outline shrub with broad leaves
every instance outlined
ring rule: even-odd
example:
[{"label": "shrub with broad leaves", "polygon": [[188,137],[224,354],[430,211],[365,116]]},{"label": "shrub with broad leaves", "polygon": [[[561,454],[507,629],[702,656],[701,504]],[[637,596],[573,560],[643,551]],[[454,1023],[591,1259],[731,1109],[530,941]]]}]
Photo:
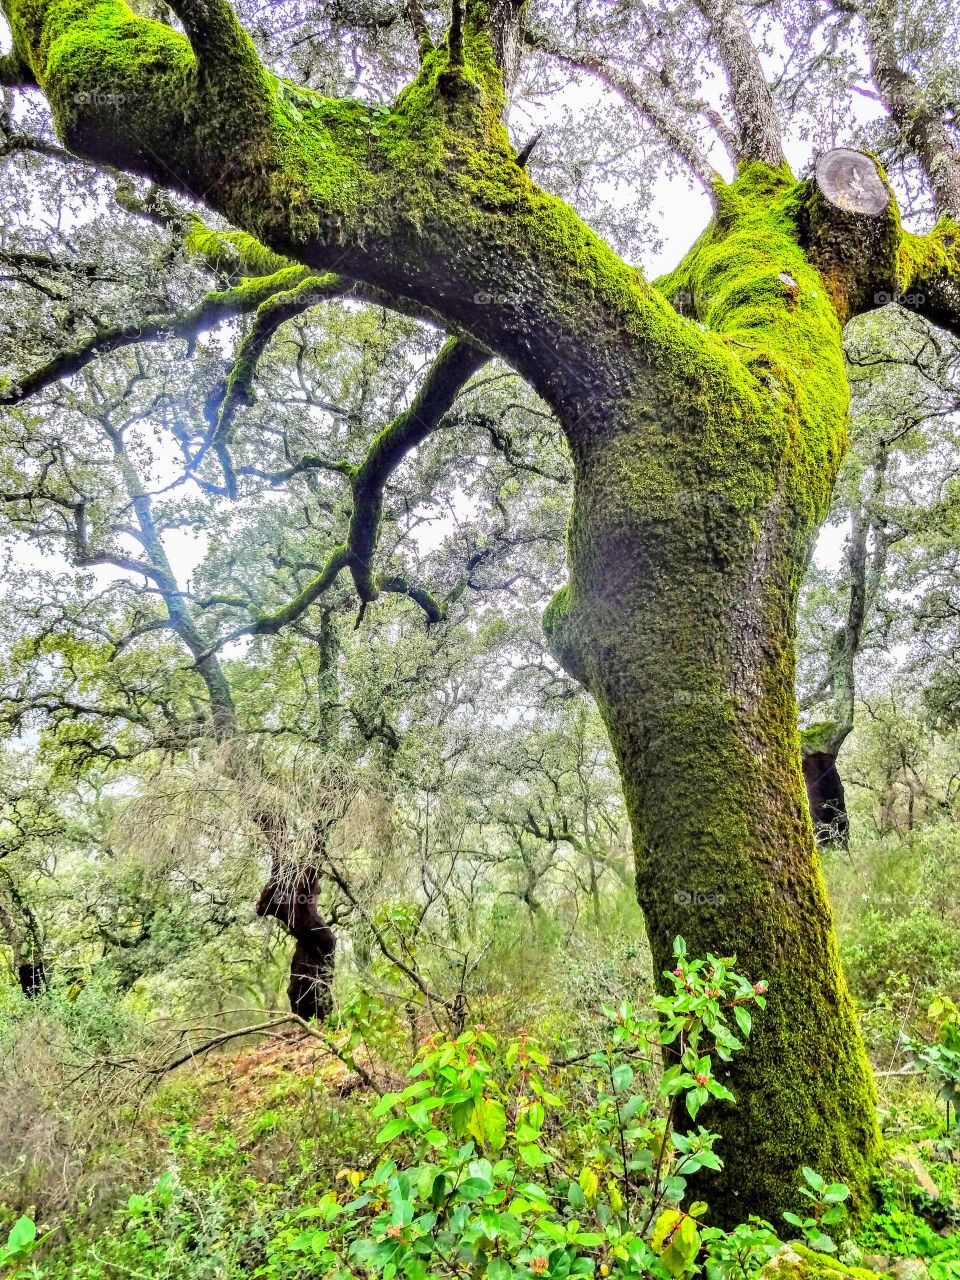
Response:
[{"label": "shrub with broad leaves", "polygon": [[769,1224],[751,1221],[730,1233],[705,1225],[706,1203],[683,1204],[692,1175],[721,1168],[716,1135],[697,1120],[704,1105],[735,1101],[716,1073],[717,1063],[729,1060],[750,1033],[753,1009],[765,1006],[765,983],[752,984],[736,972],[732,958],[690,959],[678,938],[668,994],[655,997],[652,1017],[642,1016],[630,1002],[604,1010],[606,1028],[602,1046],[575,1057],[553,1062],[530,1034],[523,1034],[502,1045],[482,1025],[442,1044],[436,1037],[421,1048],[405,1090],[383,1096],[376,1110],[385,1120],[378,1137],[386,1156],[372,1172],[344,1168],[339,1176],[345,1186],[292,1215],[270,1245],[269,1262],[256,1273],[270,1279],[310,1276],[349,1280],[360,1272],[386,1280],[431,1280],[468,1274],[476,1280],[518,1280],[535,1275],[560,1280],[573,1276],[654,1277],[670,1280],[704,1271],[714,1280],[749,1275],[781,1245]]}]

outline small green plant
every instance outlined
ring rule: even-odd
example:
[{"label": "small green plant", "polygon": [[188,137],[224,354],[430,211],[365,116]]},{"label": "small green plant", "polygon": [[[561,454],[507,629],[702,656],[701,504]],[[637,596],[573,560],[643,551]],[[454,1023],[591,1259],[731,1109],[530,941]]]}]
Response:
[{"label": "small green plant", "polygon": [[721,1168],[716,1134],[695,1122],[707,1102],[733,1102],[732,1094],[715,1076],[715,1063],[737,1053],[751,1028],[751,1006],[764,1007],[764,983],[751,984],[734,971],[734,959],[689,960],[678,938],[669,994],[654,998],[655,1017],[643,1018],[629,1002],[604,1010],[608,1028],[602,1048],[562,1062],[551,1062],[530,1035],[522,1034],[503,1046],[481,1025],[448,1042],[427,1041],[410,1072],[411,1084],[383,1098],[376,1111],[386,1119],[377,1140],[394,1151],[370,1174],[344,1168],[348,1194],[327,1193],[318,1203],[292,1214],[270,1245],[268,1262],[254,1274],[274,1280],[317,1274],[346,1280],[359,1269],[384,1280],[471,1276],[510,1280],[525,1274],[557,1280],[591,1275],[672,1280],[706,1269],[718,1278],[743,1276],[780,1245],[768,1224],[750,1224],[732,1237],[702,1224],[708,1205],[698,1201],[681,1208],[691,1175]]},{"label": "small green plant", "polygon": [[880,1207],[871,1217],[857,1239],[859,1244],[868,1251],[898,1257],[919,1258],[923,1260],[932,1280],[960,1280],[960,1234],[953,1232],[943,1234],[902,1199],[902,1193],[887,1179],[880,1179],[875,1186],[882,1200]]},{"label": "small green plant", "polygon": [[25,1260],[46,1237],[38,1237],[36,1224],[29,1216],[21,1216],[13,1225],[8,1234],[5,1244],[0,1245],[0,1269],[10,1267]]},{"label": "small green plant", "polygon": [[908,1050],[932,1079],[938,1090],[938,1096],[944,1101],[946,1109],[946,1132],[951,1129],[951,1109],[955,1122],[960,1113],[960,1011],[952,1000],[944,996],[935,996],[928,1009],[927,1017],[936,1024],[936,1037],[931,1041],[913,1038],[907,1042]]},{"label": "small green plant", "polygon": [[811,1168],[803,1166],[802,1173],[807,1185],[799,1189],[801,1194],[813,1204],[813,1215],[803,1218],[791,1212],[784,1212],[784,1219],[802,1232],[808,1246],[817,1251],[827,1253],[837,1252],[836,1242],[822,1228],[837,1226],[847,1215],[846,1201],[850,1194],[849,1188],[843,1183],[838,1182],[827,1184],[824,1178]]},{"label": "small green plant", "polygon": [[702,1230],[701,1235],[707,1252],[705,1266],[706,1280],[743,1280],[752,1275],[782,1247],[782,1243],[769,1224],[761,1219],[754,1217],[730,1231],[708,1226]]}]

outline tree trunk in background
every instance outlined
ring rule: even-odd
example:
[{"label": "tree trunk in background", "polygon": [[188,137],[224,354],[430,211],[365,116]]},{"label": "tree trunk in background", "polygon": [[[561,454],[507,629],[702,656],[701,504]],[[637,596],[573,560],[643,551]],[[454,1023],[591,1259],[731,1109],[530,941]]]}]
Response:
[{"label": "tree trunk in background", "polygon": [[292,1012],[306,1019],[324,1020],[332,1011],[332,985],[335,969],[336,937],[332,929],[320,916],[317,909],[318,872],[310,868],[284,875],[276,869],[262,892],[256,909],[259,916],[272,916],[282,924],[295,941],[287,992]]},{"label": "tree trunk in background", "polygon": [[0,889],[0,928],[3,940],[12,951],[12,966],[22,994],[30,1000],[44,993],[48,985],[49,978],[43,954],[43,946],[40,928],[32,909],[22,896],[8,873],[4,872]]},{"label": "tree trunk in background", "polygon": [[819,751],[803,753],[802,767],[811,818],[817,843],[822,846],[833,843],[846,847],[849,836],[849,819],[846,808],[845,792],[837,766],[836,756],[828,752]]}]

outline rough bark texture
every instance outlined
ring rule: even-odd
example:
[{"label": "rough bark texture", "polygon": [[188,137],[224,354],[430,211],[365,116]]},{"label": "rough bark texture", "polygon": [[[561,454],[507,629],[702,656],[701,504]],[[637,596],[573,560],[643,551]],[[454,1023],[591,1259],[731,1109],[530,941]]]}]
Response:
[{"label": "rough bark texture", "polygon": [[674,414],[645,414],[642,394],[633,403],[633,426],[576,452],[577,488],[570,537],[571,581],[545,619],[558,656],[598,698],[619,758],[634,830],[638,889],[658,967],[667,967],[673,938],[681,933],[695,953],[737,954],[751,979],[770,981],[771,997],[761,1032],[735,1061],[728,1079],[740,1105],[707,1120],[723,1130],[724,1175],[699,1189],[720,1217],[732,1222],[760,1203],[774,1218],[789,1203],[798,1160],[843,1176],[863,1196],[876,1140],[872,1083],[842,975],[804,791],[794,695],[795,605],[808,547],[823,516],[845,443],[846,400],[839,323],[830,293],[798,247],[798,229],[809,225],[808,204],[822,195],[759,165],[722,194],[717,220],[663,289],[688,300],[714,333],[743,348],[746,380],[727,401],[705,377],[699,402],[676,401]]},{"label": "rough bark texture", "polygon": [[930,184],[938,210],[942,214],[960,218],[960,156],[943,112],[934,100],[900,64],[896,33],[896,9],[890,0],[875,0],[861,9],[866,33],[873,78],[894,121],[898,126],[905,141],[916,157]]},{"label": "rough bark texture", "polygon": [[[225,0],[177,0],[189,37],[135,17],[120,0],[4,0],[20,63],[45,91],[66,145],[200,197],[277,253],[360,280],[508,360],[552,406],[571,446],[576,484],[569,534],[570,584],[554,600],[544,621],[559,659],[596,695],[617,753],[634,832],[638,887],[658,968],[668,963],[674,935],[684,934],[692,952],[736,953],[743,970],[770,983],[771,1001],[729,1074],[738,1107],[715,1108],[702,1118],[722,1131],[725,1170],[705,1194],[721,1221],[794,1208],[801,1164],[849,1182],[862,1203],[876,1140],[872,1085],[839,961],[803,787],[793,685],[796,596],[811,541],[826,510],[847,437],[841,324],[877,304],[877,292],[916,289],[923,313],[960,328],[960,251],[950,222],[923,239],[902,236],[892,201],[878,214],[838,207],[812,183],[797,183],[782,163],[768,95],[737,20],[717,17],[713,32],[729,69],[744,71],[734,93],[748,160],[735,183],[717,188],[715,219],[678,269],[656,289],[600,242],[565,204],[536,187],[510,147],[502,122],[503,86],[483,5],[470,2],[450,47],[426,51],[419,75],[371,130],[365,105],[299,92],[293,114],[284,84],[263,69]],[[668,303],[681,296],[695,319],[682,318]]]}]

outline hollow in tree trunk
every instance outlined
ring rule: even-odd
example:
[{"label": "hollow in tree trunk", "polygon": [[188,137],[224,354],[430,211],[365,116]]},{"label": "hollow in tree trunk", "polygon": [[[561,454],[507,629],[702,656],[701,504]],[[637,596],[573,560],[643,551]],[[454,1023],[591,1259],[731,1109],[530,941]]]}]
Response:
[{"label": "hollow in tree trunk", "polygon": [[846,846],[849,838],[849,819],[846,807],[845,792],[838,769],[836,755],[823,751],[805,752],[802,761],[803,774],[812,823],[818,844],[822,846],[833,843]]}]

